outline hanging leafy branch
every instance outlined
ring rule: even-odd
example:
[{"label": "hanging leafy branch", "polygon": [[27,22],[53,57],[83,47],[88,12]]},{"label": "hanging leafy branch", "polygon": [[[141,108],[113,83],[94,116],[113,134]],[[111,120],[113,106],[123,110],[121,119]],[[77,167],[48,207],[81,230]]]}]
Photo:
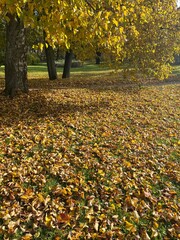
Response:
[{"label": "hanging leafy branch", "polygon": [[171,1],[142,1],[138,0],[130,1],[105,1],[75,0],[71,2],[59,0],[52,1],[48,0],[33,1],[15,0],[10,1],[4,0],[0,4],[0,14],[4,19],[8,21],[7,13],[16,14],[24,23],[25,27],[42,28],[46,33],[46,40],[53,46],[60,45],[67,49],[71,48],[76,55],[80,58],[84,58],[92,52],[92,56],[96,54],[96,48],[101,49],[105,56],[111,56],[117,67],[119,63],[129,62],[128,68],[133,68],[138,71],[144,72],[145,75],[151,75],[162,79],[168,76],[169,68],[168,63],[172,61],[174,52],[175,40],[178,29],[174,26],[178,26],[178,20],[175,0]]}]

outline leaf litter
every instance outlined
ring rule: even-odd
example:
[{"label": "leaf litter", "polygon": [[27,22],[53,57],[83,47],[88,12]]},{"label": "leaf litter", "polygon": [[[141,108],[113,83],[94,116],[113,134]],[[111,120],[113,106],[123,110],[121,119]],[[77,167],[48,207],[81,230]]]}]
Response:
[{"label": "leaf litter", "polygon": [[24,240],[37,239],[175,239],[180,238],[179,215],[179,140],[179,98],[178,94],[179,88],[176,84],[172,86],[135,88],[100,89],[80,88],[54,89],[48,92],[43,90],[31,91],[29,95],[21,95],[11,101],[1,96],[0,120],[0,239],[20,239]]}]

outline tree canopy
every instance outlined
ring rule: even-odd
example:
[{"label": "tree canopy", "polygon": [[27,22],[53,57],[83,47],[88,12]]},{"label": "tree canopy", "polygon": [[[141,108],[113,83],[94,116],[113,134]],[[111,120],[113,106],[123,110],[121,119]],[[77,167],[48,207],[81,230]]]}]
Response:
[{"label": "tree canopy", "polygon": [[161,78],[165,78],[169,72],[169,63],[172,62],[175,49],[178,30],[177,28],[178,22],[176,7],[176,0],[169,1],[153,0],[121,0],[117,1],[111,0],[70,0],[40,0],[36,1],[20,0],[1,0],[0,7],[0,15],[5,21],[9,22],[9,16],[13,15],[23,21],[25,27],[43,29],[46,33],[46,40],[53,46],[60,45],[67,49],[71,48],[78,58],[84,58],[95,55],[97,50],[103,52],[104,56],[108,56],[118,65],[125,62],[129,68],[133,68],[146,74]]}]

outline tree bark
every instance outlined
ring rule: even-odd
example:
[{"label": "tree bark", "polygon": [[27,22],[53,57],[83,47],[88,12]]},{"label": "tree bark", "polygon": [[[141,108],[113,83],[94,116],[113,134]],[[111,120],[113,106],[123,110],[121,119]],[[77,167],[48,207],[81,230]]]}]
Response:
[{"label": "tree bark", "polygon": [[96,64],[100,64],[101,60],[101,52],[98,52],[97,50],[96,55]]},{"label": "tree bark", "polygon": [[52,80],[56,80],[57,78],[57,73],[55,61],[54,51],[52,47],[48,44],[46,42],[47,48],[45,45],[45,51],[47,64],[48,70],[49,79]]},{"label": "tree bark", "polygon": [[70,72],[72,61],[73,56],[73,52],[70,50],[68,51],[66,51],[65,60],[63,72],[62,78],[70,78]]},{"label": "tree bark", "polygon": [[60,47],[57,47],[56,58],[57,61],[60,59],[61,53]]},{"label": "tree bark", "polygon": [[10,19],[6,26],[6,44],[5,65],[5,88],[4,93],[6,96],[10,96],[12,99],[16,94],[17,90],[22,90],[22,91],[27,93],[28,91],[27,69],[27,54],[26,35],[26,31],[23,24],[20,20],[19,18],[14,15],[8,14],[9,19]]}]

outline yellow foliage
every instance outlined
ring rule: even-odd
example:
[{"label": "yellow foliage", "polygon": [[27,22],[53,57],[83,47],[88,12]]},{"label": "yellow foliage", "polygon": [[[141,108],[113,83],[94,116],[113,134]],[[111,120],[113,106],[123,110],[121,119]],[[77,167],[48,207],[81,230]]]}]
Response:
[{"label": "yellow foliage", "polygon": [[125,221],[125,226],[128,231],[132,232],[136,232],[136,227],[131,223],[127,221]]},{"label": "yellow foliage", "polygon": [[[178,27],[179,23],[178,15],[176,11],[176,1],[166,1],[162,4],[157,0],[152,2],[135,0],[136,1],[126,1],[123,3],[115,1],[107,1],[105,4],[103,0],[97,1],[81,1],[75,0],[71,2],[58,0],[52,3],[50,0],[40,1],[30,1],[24,0],[20,1],[14,0],[10,1],[6,0],[2,0],[0,6],[1,19],[2,18],[9,22],[7,12],[13,15],[16,13],[18,17],[23,20],[26,27],[38,28],[44,30],[47,35],[47,41],[54,47],[59,44],[67,49],[71,48],[77,57],[83,59],[91,56],[95,56],[97,46],[105,56],[111,55],[111,59],[115,59],[117,63],[115,67],[119,67],[119,62],[122,63],[125,59],[130,65],[126,64],[127,68],[135,67],[135,70],[140,71],[144,74],[154,76],[160,79],[166,78],[170,72],[167,63],[173,60],[174,52],[179,50],[178,41]],[[40,43],[38,48],[43,49],[43,45]],[[34,15],[34,9],[38,12]]]}]

